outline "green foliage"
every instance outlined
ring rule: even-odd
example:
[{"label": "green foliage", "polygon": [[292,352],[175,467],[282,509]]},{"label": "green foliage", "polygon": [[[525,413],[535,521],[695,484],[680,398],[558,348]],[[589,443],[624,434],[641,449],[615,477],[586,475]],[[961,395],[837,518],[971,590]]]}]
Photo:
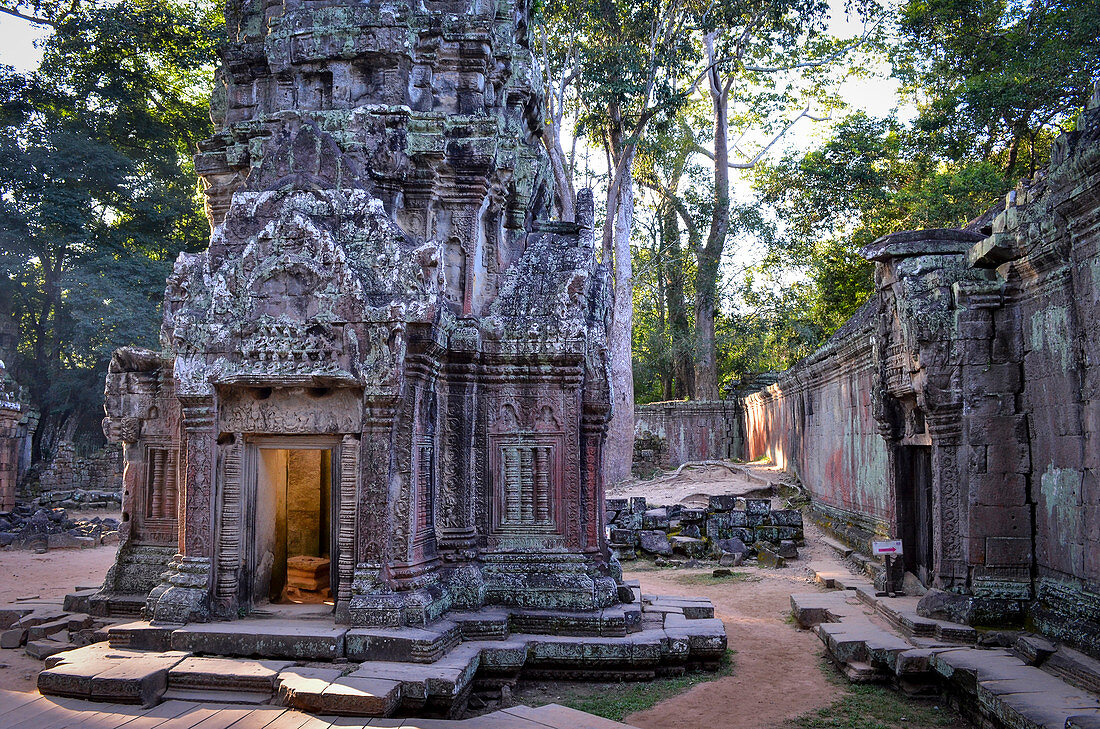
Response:
[{"label": "green foliage", "polygon": [[809,713],[785,723],[783,729],[900,729],[944,727],[951,729],[968,729],[971,725],[949,708],[943,700],[911,697],[888,687],[862,684],[850,684],[838,675],[832,664],[822,661],[820,668],[843,695],[829,706]]},{"label": "green foliage", "polygon": [[1100,4],[1087,0],[907,0],[899,12],[899,40],[891,59],[910,96],[920,104],[915,127],[926,150],[955,162],[988,161],[996,165],[1007,182],[1029,176],[1046,163],[1052,139],[1070,124],[1087,100],[1093,80],[1100,76]]},{"label": "green foliage", "polygon": [[46,44],[41,68],[24,76],[0,67],[0,300],[20,334],[18,348],[8,365],[43,416],[35,441],[35,458],[51,449],[58,436],[97,439],[103,375],[112,350],[124,345],[156,346],[163,284],[178,253],[204,246],[209,232],[191,159],[199,141],[212,133],[207,106],[221,24],[218,7],[206,0],[124,0],[119,3],[74,5],[60,16]]}]

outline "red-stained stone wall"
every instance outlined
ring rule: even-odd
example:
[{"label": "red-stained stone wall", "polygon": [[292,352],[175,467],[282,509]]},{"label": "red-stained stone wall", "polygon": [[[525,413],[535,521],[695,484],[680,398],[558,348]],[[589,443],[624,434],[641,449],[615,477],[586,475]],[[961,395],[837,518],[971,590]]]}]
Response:
[{"label": "red-stained stone wall", "polygon": [[886,471],[889,465],[886,446],[874,417],[871,395],[878,377],[872,344],[873,319],[878,303],[870,302],[820,350],[780,376],[777,383],[743,399],[746,461],[766,457],[798,477],[813,496],[817,518],[842,537],[869,550],[867,543],[874,534],[889,534],[894,516]]},{"label": "red-stained stone wall", "polygon": [[742,453],[742,429],[739,403],[733,400],[711,402],[689,401],[660,402],[635,406],[635,456],[661,468],[674,468],[686,462],[716,459],[738,459]]}]

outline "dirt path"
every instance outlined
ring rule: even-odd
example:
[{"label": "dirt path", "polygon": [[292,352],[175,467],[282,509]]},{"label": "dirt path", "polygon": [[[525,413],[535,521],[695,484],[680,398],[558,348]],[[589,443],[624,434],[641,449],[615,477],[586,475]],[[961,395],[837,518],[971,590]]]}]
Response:
[{"label": "dirt path", "polygon": [[746,576],[744,580],[708,586],[699,576],[709,575],[709,570],[660,570],[628,571],[627,577],[640,579],[643,593],[699,595],[713,600],[716,616],[725,623],[730,647],[735,650],[733,675],[699,685],[648,710],[627,716],[625,722],[646,729],[669,729],[673,727],[691,727],[733,729],[772,729],[795,717],[831,704],[839,697],[837,685],[830,683],[820,669],[822,646],[817,636],[788,622],[791,593],[822,589],[813,582],[811,567],[842,569],[840,562],[815,542],[819,532],[807,523],[807,547],[801,550],[801,557],[785,569],[763,569],[752,566],[735,568]]},{"label": "dirt path", "polygon": [[52,550],[43,554],[37,554],[29,550],[0,551],[0,605],[13,602],[20,598],[37,595],[42,599],[61,599],[76,586],[92,586],[101,584],[105,575],[113,560],[116,548],[109,545],[86,549]]},{"label": "dirt path", "polygon": [[[42,600],[61,602],[64,596],[78,586],[91,586],[100,584],[112,563],[117,547],[101,546],[82,550],[53,550],[43,554],[36,554],[28,550],[12,550],[0,551],[0,607],[15,602],[20,598],[37,596]],[[41,661],[26,656],[23,648],[13,649],[0,649],[0,689],[28,692],[36,690],[36,678],[43,665]]]}]

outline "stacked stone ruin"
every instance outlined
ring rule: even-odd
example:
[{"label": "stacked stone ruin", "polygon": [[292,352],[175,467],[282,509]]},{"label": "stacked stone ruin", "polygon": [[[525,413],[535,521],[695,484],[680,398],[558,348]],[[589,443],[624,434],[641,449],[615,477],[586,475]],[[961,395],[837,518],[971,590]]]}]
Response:
[{"label": "stacked stone ruin", "polygon": [[755,556],[763,566],[783,566],[786,560],[798,557],[797,546],[804,542],[802,513],[795,509],[772,509],[769,498],[747,498],[730,495],[710,495],[706,508],[677,504],[657,506],[649,505],[644,497],[606,499],[610,546],[620,561],[637,559],[639,553],[655,557],[713,558],[737,565],[747,556]]},{"label": "stacked stone ruin", "polygon": [[[107,374],[105,434],[124,448],[122,545],[101,590],[80,596],[81,607],[96,615],[144,617],[143,621],[109,630],[111,654],[64,654],[38,678],[42,692],[66,695],[76,674],[91,697],[114,701],[117,684],[97,681],[97,673],[139,652],[151,682],[190,653],[285,660],[280,701],[314,703],[331,714],[460,713],[476,679],[508,683],[522,672],[569,677],[644,677],[718,664],[725,655],[726,633],[705,600],[677,610],[625,583],[606,543],[601,459],[610,407],[607,337],[610,295],[606,268],[596,262],[592,193],[578,195],[576,222],[552,222],[548,164],[539,136],[543,122],[539,80],[527,43],[524,3],[290,1],[229,3],[229,34],[212,109],[218,130],[197,156],[213,232],[208,251],[181,255],[167,284],[160,350],[119,349]],[[229,669],[215,662],[202,664],[211,690]],[[268,619],[286,609],[311,621]]]}]

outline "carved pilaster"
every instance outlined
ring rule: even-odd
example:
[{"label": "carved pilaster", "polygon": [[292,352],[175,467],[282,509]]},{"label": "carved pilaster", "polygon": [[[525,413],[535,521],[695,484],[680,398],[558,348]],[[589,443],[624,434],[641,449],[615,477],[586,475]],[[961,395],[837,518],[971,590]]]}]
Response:
[{"label": "carved pilaster", "polygon": [[337,581],[336,611],[338,620],[346,623],[348,607],[352,594],[352,581],[356,560],[355,528],[357,504],[357,486],[359,479],[360,441],[356,436],[345,435],[341,444],[340,457],[339,506]]},{"label": "carved pilaster", "polygon": [[242,515],[241,501],[242,447],[237,440],[223,447],[223,481],[217,579],[215,593],[216,602],[220,613],[226,616],[233,616],[236,612],[241,560],[240,552]]},{"label": "carved pilaster", "polygon": [[927,415],[928,430],[932,438],[933,508],[933,556],[937,586],[946,589],[965,586],[967,570],[963,549],[962,526],[965,522],[963,511],[962,476],[959,469],[959,452],[961,441],[961,406],[939,408],[935,413]]},{"label": "carved pilaster", "polygon": [[212,525],[215,454],[215,411],[213,397],[181,398],[183,439],[186,459],[183,488],[183,517],[180,522],[180,541],[184,555],[210,558],[213,552]]}]

